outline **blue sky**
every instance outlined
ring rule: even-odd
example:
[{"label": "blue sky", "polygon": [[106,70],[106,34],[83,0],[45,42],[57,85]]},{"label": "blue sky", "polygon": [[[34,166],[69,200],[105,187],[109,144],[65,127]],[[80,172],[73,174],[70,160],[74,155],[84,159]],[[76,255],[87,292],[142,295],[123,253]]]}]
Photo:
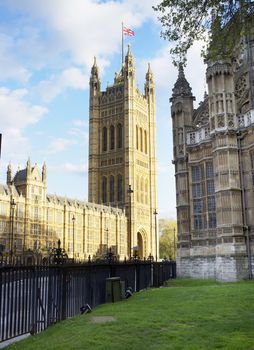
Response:
[{"label": "blue sky", "polygon": [[[67,0],[0,0],[0,131],[3,135],[2,155],[0,165],[0,182],[5,184],[7,164],[11,161],[14,173],[18,166],[24,167],[28,157],[40,166],[45,161],[48,168],[48,192],[79,199],[87,200],[88,118],[88,87],[90,70],[95,55],[100,68],[102,88],[112,83],[115,71],[119,71],[121,66],[121,22],[136,32],[133,38],[125,37],[125,48],[129,42],[135,59],[138,87],[143,91],[144,79],[149,61],[155,77],[157,101],[157,147],[158,169],[158,211],[161,218],[176,218],[175,204],[174,169],[171,163],[172,155],[172,131],[169,100],[173,86],[177,77],[177,71],[172,65],[169,53],[169,44],[159,37],[161,28],[152,7],[158,2],[154,0],[125,0],[119,1]],[[193,89],[193,93],[196,97],[196,107],[204,94],[205,68],[200,57],[201,43],[196,43],[189,53],[186,76]]]}]

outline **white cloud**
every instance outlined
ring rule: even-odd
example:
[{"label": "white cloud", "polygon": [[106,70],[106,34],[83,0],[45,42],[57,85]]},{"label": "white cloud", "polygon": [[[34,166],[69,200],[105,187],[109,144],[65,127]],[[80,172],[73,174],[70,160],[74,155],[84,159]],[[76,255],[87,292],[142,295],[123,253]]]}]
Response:
[{"label": "white cloud", "polygon": [[77,143],[75,140],[73,140],[62,138],[56,138],[52,140],[51,141],[47,148],[45,152],[47,154],[53,154],[61,152],[67,148],[68,146],[73,145]]},{"label": "white cloud", "polygon": [[[151,65],[151,68],[154,74],[157,95],[166,93],[170,98],[172,93],[172,89],[177,79],[178,73],[177,68],[173,66],[170,55],[170,45],[166,44],[160,51],[156,53],[155,57],[148,58],[139,62],[138,63],[138,80],[143,81],[145,74],[147,70],[147,62],[149,61]],[[193,46],[189,51],[187,57],[187,66],[185,69],[185,74],[186,78],[190,84],[193,94],[196,98],[197,103],[203,99],[205,86],[205,66],[203,60],[200,55],[201,49],[203,45],[203,42],[195,42]]]},{"label": "white cloud", "polygon": [[39,83],[35,90],[36,90],[45,102],[49,102],[54,99],[57,95],[61,94],[65,89],[70,88],[79,89],[83,90],[83,89],[87,88],[89,79],[87,75],[86,75],[79,69],[75,67],[72,67],[65,70],[59,75],[52,75],[49,80],[44,80]]},{"label": "white cloud", "polygon": [[76,127],[80,127],[84,128],[88,126],[88,125],[87,121],[79,119],[75,119],[77,120],[73,120],[73,125]]},{"label": "white cloud", "polygon": [[13,156],[17,159],[28,153],[29,149],[29,141],[23,134],[24,129],[29,125],[37,123],[48,110],[44,107],[30,104],[29,102],[25,100],[27,93],[27,89],[21,89],[11,90],[4,87],[0,87],[0,121],[1,119],[0,131],[3,135],[3,154],[4,154],[11,159]]},{"label": "white cloud", "polygon": [[63,164],[58,167],[64,171],[71,173],[77,174],[79,175],[83,175],[87,174],[88,170],[88,165],[83,163],[79,164],[69,163],[71,162],[67,162]]},{"label": "white cloud", "polygon": [[[90,67],[94,55],[99,56],[101,65],[109,64],[108,59],[109,56],[119,51],[121,43],[121,22],[123,22],[134,30],[139,27],[148,19],[155,19],[156,15],[152,9],[152,5],[156,4],[157,0],[148,0],[141,2],[137,0],[109,1],[103,2],[95,0],[75,0],[71,1],[67,0],[30,0],[9,0],[5,2],[5,6],[14,11],[18,10],[29,15],[25,17],[27,22],[25,26],[26,31],[25,36],[34,38],[35,35],[33,27],[33,23],[40,21],[41,27],[41,32],[36,32],[37,42],[33,39],[31,50],[32,55],[37,52],[37,46],[41,56],[49,57],[49,51],[59,55],[68,53],[72,64],[82,65]],[[23,47],[27,47],[25,40],[20,40],[19,49],[23,51]],[[32,35],[29,35],[29,24],[31,28]],[[43,57],[37,58],[43,63]],[[46,60],[45,65],[50,63]],[[44,47],[44,54],[41,48]],[[46,35],[42,32],[46,30]]]},{"label": "white cloud", "polygon": [[18,60],[15,56],[15,42],[13,38],[3,33],[0,33],[0,68],[1,66],[0,73],[0,81],[5,81],[10,79],[24,83],[27,82],[30,77],[30,73]]}]

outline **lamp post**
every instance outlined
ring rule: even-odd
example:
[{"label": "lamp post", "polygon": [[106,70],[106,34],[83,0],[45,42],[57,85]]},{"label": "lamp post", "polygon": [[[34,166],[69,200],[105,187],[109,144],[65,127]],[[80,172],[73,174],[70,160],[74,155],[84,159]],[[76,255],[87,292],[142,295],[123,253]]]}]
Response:
[{"label": "lamp post", "polygon": [[107,242],[107,255],[108,253],[109,249],[108,246],[109,233],[108,235],[109,231],[107,227],[106,232],[107,238],[106,236]]},{"label": "lamp post", "polygon": [[16,204],[14,199],[12,199],[10,205],[11,203],[11,229],[10,246],[10,251],[11,263],[12,261],[13,253],[13,249],[14,233],[14,218],[15,208]]},{"label": "lamp post", "polygon": [[176,231],[174,226],[174,260],[176,260],[176,246],[175,243],[176,245],[175,234]]},{"label": "lamp post", "polygon": [[72,218],[73,226],[73,260],[74,262],[74,258],[75,244],[74,229],[75,221],[75,219],[76,221],[74,214]]},{"label": "lamp post", "polygon": [[158,248],[157,250],[157,217],[158,213],[156,209],[155,209],[153,213],[155,218],[155,240],[156,256],[156,263],[158,259],[157,252]]},{"label": "lamp post", "polygon": [[129,257],[131,260],[131,251],[132,239],[131,235],[132,237],[131,226],[131,195],[134,191],[131,189],[131,185],[129,185],[127,192],[129,196]]}]

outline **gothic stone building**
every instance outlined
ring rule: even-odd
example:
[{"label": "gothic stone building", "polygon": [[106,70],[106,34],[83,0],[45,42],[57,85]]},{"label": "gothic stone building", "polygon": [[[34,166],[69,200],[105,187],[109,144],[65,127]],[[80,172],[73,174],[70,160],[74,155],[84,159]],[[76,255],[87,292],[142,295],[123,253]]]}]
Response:
[{"label": "gothic stone building", "polygon": [[194,98],[190,87],[184,75],[183,69],[179,68],[179,75],[174,87],[171,99],[172,107],[174,154],[177,206],[178,236],[178,244],[177,267],[179,276],[214,278],[221,280],[234,280],[251,277],[253,273],[254,229],[254,122],[253,66],[254,48],[248,42],[233,63],[223,62],[217,62],[208,64],[206,75],[208,87],[208,93],[197,109],[193,109]]},{"label": "gothic stone building", "polygon": [[91,71],[90,84],[89,152],[89,202],[84,202],[47,194],[47,171],[44,163],[41,174],[37,164],[33,168],[29,160],[25,169],[19,170],[13,177],[11,165],[7,168],[7,185],[0,185],[0,242],[6,251],[14,250],[18,253],[29,249],[33,250],[46,251],[54,246],[59,238],[69,257],[73,257],[74,246],[74,257],[83,259],[89,256],[101,256],[106,254],[109,247],[122,259],[133,254],[135,249],[139,257],[157,256],[158,249],[155,218],[154,214],[157,204],[155,133],[155,89],[153,75],[149,66],[146,77],[144,94],[140,93],[136,86],[134,61],[129,47],[120,74],[116,73],[113,85],[107,87],[106,91],[101,91],[100,86],[99,70],[95,60]]}]

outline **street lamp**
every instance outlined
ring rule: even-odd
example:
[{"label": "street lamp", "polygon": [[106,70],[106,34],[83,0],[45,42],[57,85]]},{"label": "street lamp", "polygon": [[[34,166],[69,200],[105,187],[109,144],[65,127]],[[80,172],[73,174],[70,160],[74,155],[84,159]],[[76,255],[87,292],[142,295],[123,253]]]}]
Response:
[{"label": "street lamp", "polygon": [[109,235],[109,231],[107,227],[106,231],[107,237],[107,255],[109,250],[108,247],[108,243]]},{"label": "street lamp", "polygon": [[74,214],[72,218],[73,226],[73,260],[74,262],[74,258],[75,244],[74,235],[74,231],[75,219],[76,221]]},{"label": "street lamp", "polygon": [[129,196],[129,257],[131,260],[131,247],[132,243],[131,226],[131,195],[134,191],[131,189],[131,185],[129,185],[127,192]]},{"label": "street lamp", "polygon": [[176,230],[174,226],[174,260],[176,260],[176,238],[175,240],[176,237],[175,236]]},{"label": "street lamp", "polygon": [[158,213],[156,209],[155,209],[153,213],[155,218],[155,240],[156,256],[156,263],[158,258],[157,255],[157,217]]},{"label": "street lamp", "polygon": [[10,254],[11,260],[12,262],[13,253],[13,249],[14,233],[14,218],[15,208],[16,204],[14,199],[12,199],[10,204],[11,206],[11,229],[10,246]]}]

